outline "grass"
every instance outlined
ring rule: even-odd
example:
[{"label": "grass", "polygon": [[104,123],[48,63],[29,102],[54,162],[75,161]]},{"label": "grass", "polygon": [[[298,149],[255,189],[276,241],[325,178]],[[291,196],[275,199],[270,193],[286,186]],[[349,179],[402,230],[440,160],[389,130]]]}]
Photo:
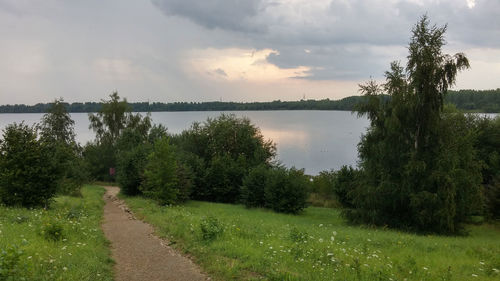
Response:
[{"label": "grass", "polygon": [[83,198],[62,196],[57,198],[49,210],[0,207],[0,280],[112,280],[112,262],[108,243],[101,230],[100,225],[102,218],[104,203],[102,199],[104,188],[96,186],[83,186],[82,191]]},{"label": "grass", "polygon": [[171,244],[193,257],[208,273],[218,280],[487,280],[500,280],[500,227],[495,225],[469,226],[470,236],[464,237],[423,236],[390,230],[366,228],[346,225],[340,216],[338,210],[312,207],[307,208],[303,214],[298,216],[281,214],[259,209],[247,209],[242,206],[191,201],[182,206],[161,207],[147,199],[136,197],[124,197],[129,206],[137,215],[153,225],[159,235],[170,240]]}]

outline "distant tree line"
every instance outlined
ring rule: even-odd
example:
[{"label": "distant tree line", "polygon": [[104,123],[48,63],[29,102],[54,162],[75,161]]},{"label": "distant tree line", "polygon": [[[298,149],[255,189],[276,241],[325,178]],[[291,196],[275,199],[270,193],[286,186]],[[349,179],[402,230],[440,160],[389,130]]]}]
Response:
[{"label": "distant tree line", "polygon": [[[339,100],[332,100],[328,99],[316,100],[284,101],[278,100],[270,102],[221,102],[217,101],[209,102],[183,102],[165,103],[155,102],[151,103],[147,102],[142,102],[128,103],[132,112],[156,112],[169,111],[173,112],[182,111],[241,111],[264,110],[343,110],[350,111],[355,110],[355,105],[367,99],[363,96],[350,96]],[[496,113],[500,112],[500,88],[495,90],[469,90],[449,91],[444,102],[454,104],[457,108],[461,110],[477,112]],[[47,113],[53,104],[50,103],[39,103],[35,105],[27,105],[21,104],[0,106],[0,113]],[[93,112],[97,112],[101,109],[103,102],[77,102],[73,103],[63,103],[67,111],[72,113]],[[385,96],[386,100],[391,97]]]}]

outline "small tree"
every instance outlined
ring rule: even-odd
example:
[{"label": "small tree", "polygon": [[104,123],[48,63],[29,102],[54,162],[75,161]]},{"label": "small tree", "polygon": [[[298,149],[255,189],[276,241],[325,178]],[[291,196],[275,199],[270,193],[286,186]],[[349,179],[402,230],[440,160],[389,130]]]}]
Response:
[{"label": "small tree", "polygon": [[153,152],[149,156],[147,165],[144,174],[144,180],[141,186],[141,190],[145,195],[154,199],[163,205],[168,204],[174,204],[178,202],[179,194],[181,193],[178,187],[179,180],[177,176],[177,165],[173,149],[169,143],[168,139],[164,138],[155,143]]},{"label": "small tree", "polygon": [[81,149],[75,140],[74,126],[74,122],[67,110],[62,98],[53,102],[49,109],[48,113],[43,116],[40,126],[41,130],[41,139],[46,145],[50,147],[58,165],[58,173],[60,178],[58,182],[58,191],[63,194],[74,195],[80,195],[80,188],[87,177],[83,164],[83,160],[81,156]]},{"label": "small tree", "polygon": [[48,206],[50,199],[56,194],[58,177],[56,160],[52,155],[53,151],[46,143],[38,140],[38,134],[36,128],[30,127],[22,123],[18,125],[14,123],[6,127],[3,131],[3,138],[0,142],[0,201],[7,205],[15,205],[28,207],[39,206]]}]

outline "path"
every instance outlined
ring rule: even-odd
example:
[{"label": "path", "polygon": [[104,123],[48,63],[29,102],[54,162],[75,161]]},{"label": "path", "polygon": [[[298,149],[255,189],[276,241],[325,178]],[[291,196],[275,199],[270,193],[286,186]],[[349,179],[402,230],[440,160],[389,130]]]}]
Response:
[{"label": "path", "polygon": [[126,206],[124,202],[116,197],[119,191],[119,187],[106,187],[106,192],[104,199],[106,203],[104,210],[104,222],[102,226],[106,238],[111,242],[112,256],[115,261],[115,280],[120,281],[147,280],[190,280],[211,280],[202,274],[199,268],[188,259],[178,253],[170,247],[166,245],[166,242],[155,236],[152,226],[134,218],[134,216]]}]

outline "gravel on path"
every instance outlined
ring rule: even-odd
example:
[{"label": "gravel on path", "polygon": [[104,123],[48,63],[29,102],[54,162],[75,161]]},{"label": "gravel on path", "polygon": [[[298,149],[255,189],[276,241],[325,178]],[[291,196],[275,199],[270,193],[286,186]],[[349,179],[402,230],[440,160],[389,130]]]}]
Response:
[{"label": "gravel on path", "polygon": [[104,198],[106,204],[104,208],[104,221],[102,225],[103,230],[106,237],[111,243],[112,258],[115,260],[115,280],[119,281],[152,280],[176,280],[180,281],[187,280],[191,281],[204,280],[210,280],[210,278],[204,275],[199,268],[189,259],[183,256],[167,245],[167,242],[154,235],[154,230],[152,226],[142,221],[135,218],[123,201],[118,199],[116,195],[120,192],[118,187],[107,186]]}]

